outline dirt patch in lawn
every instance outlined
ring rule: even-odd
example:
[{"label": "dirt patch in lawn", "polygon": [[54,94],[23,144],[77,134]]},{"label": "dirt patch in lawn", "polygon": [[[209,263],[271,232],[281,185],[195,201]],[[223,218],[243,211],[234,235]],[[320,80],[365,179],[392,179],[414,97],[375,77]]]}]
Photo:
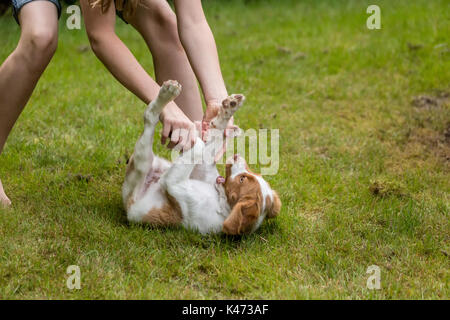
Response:
[{"label": "dirt patch in lawn", "polygon": [[439,91],[434,95],[420,95],[413,98],[411,102],[412,105],[417,108],[424,109],[438,108],[446,106],[449,103],[450,99],[450,92],[440,91]]},{"label": "dirt patch in lawn", "polygon": [[[431,94],[424,94],[413,97],[410,101],[411,105],[410,112],[405,115],[405,122],[401,122],[397,132],[391,132],[391,134],[396,134],[403,137],[395,141],[387,139],[390,158],[385,162],[385,166],[396,172],[402,172],[405,168],[418,167],[433,167],[438,166],[450,171],[450,91],[436,91]],[[374,192],[378,189],[375,187]]]},{"label": "dirt patch in lawn", "polygon": [[442,160],[446,162],[450,162],[450,122],[444,131],[440,132],[429,128],[415,128],[411,130],[408,137],[408,141],[405,147],[405,151],[407,155],[414,156],[418,156],[425,153],[426,156],[432,155],[436,156]]},{"label": "dirt patch in lawn", "polygon": [[414,107],[412,116],[413,120],[413,125],[407,133],[407,142],[405,148],[405,152],[410,153],[421,152],[425,152],[429,155],[436,156],[448,163],[450,160],[450,119],[450,92],[446,91],[438,91],[434,94],[430,95],[420,95],[413,98],[411,103]]}]

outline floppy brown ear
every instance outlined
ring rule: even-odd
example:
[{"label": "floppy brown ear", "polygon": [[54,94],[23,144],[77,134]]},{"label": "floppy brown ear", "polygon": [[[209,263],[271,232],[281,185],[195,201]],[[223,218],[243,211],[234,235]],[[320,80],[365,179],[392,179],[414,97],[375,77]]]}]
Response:
[{"label": "floppy brown ear", "polygon": [[279,213],[281,209],[281,201],[276,191],[273,191],[273,200],[270,208],[268,211],[267,216],[268,218],[272,218],[276,217]]},{"label": "floppy brown ear", "polygon": [[257,219],[259,215],[260,211],[259,204],[256,199],[247,200],[239,201],[233,208],[229,216],[224,222],[222,231],[226,234],[231,235],[236,235],[244,233],[250,231],[253,224]]}]

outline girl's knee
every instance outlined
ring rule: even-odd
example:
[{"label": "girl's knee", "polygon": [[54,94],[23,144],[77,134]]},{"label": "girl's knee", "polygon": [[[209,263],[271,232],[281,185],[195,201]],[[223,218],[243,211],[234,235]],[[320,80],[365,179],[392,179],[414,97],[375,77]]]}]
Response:
[{"label": "girl's knee", "polygon": [[176,32],[177,28],[177,21],[176,16],[174,12],[168,8],[164,7],[159,7],[153,14],[154,21],[162,28],[166,29],[169,31]]},{"label": "girl's knee", "polygon": [[57,48],[58,35],[57,34],[57,29],[45,26],[37,26],[30,30],[23,36],[27,49],[30,50],[30,54],[32,54],[39,58],[39,57],[43,58],[47,60],[51,58],[55,52]]},{"label": "girl's knee", "polygon": [[144,18],[144,21],[151,21],[150,24],[160,30],[160,36],[165,38],[177,36],[178,33],[177,28],[177,19],[175,14],[170,7],[165,2],[165,0],[154,1],[150,0],[143,0],[141,5],[142,7],[138,7],[138,10],[142,9],[140,13],[140,17]]}]

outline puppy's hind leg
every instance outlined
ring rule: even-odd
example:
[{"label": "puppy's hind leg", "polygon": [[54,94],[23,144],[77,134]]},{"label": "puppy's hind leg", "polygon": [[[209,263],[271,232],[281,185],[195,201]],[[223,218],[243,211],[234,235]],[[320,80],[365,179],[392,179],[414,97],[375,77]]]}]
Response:
[{"label": "puppy's hind leg", "polygon": [[170,193],[170,188],[175,185],[179,183],[189,179],[194,168],[197,164],[203,162],[203,157],[204,143],[198,136],[195,145],[190,149],[184,152],[161,177],[160,181],[162,186]]},{"label": "puppy's hind leg", "polygon": [[181,91],[181,85],[177,81],[170,80],[165,82],[161,88],[157,98],[150,103],[144,113],[144,130],[141,136],[135,146],[134,152],[129,162],[122,193],[124,204],[127,209],[136,201],[144,188],[146,178],[152,168],[154,156],[153,149],[154,131],[159,119],[159,115],[165,106],[179,95]]}]

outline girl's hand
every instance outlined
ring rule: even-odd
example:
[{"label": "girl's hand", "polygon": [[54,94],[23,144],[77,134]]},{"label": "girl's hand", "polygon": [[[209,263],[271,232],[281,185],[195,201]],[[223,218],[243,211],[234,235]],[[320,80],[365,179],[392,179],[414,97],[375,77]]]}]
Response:
[{"label": "girl's hand", "polygon": [[[201,131],[202,140],[206,141],[206,135],[210,125],[211,120],[216,117],[219,111],[222,106],[222,104],[215,101],[213,102],[208,102],[207,107],[204,118],[202,122]],[[234,124],[234,117],[231,117],[224,132],[224,136],[222,148],[218,152],[215,157],[215,163],[221,159],[227,148],[227,141],[229,137],[233,137],[237,135],[240,131],[239,127]]]},{"label": "girl's hand", "polygon": [[184,151],[189,150],[195,143],[198,133],[196,127],[192,121],[177,107],[175,103],[169,103],[163,110],[160,116],[160,120],[163,125],[163,130],[161,136],[161,143],[165,145],[168,138],[169,140],[167,147],[171,149],[176,148],[177,150]]}]

